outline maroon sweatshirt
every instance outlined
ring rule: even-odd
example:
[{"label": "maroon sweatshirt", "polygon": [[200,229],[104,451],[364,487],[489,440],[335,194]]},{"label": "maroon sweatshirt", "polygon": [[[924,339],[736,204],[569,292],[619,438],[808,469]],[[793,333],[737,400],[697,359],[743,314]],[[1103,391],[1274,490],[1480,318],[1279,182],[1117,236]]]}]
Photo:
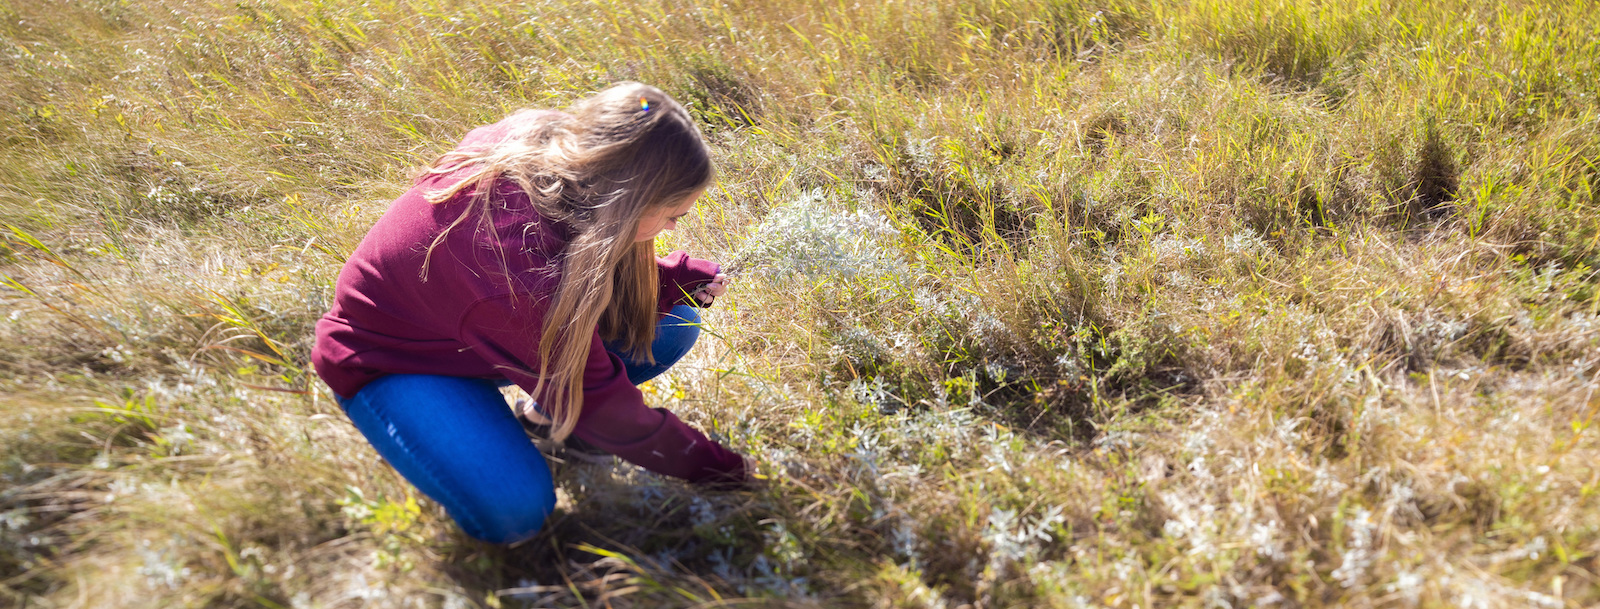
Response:
[{"label": "maroon sweatshirt", "polygon": [[[335,393],[347,399],[381,375],[402,373],[509,379],[531,393],[538,381],[538,349],[547,298],[559,283],[559,270],[552,264],[571,235],[565,226],[540,217],[525,194],[508,182],[495,187],[492,231],[471,219],[456,228],[434,250],[424,279],[424,255],[437,234],[463,213],[464,197],[438,204],[427,203],[423,194],[452,184],[458,175],[428,175],[395,201],[358,246],[338,277],[333,308],[318,322],[312,358],[316,371]],[[583,379],[583,408],[573,434],[597,447],[654,472],[699,482],[744,480],[743,458],[713,441],[666,410],[646,407],[640,391],[628,380],[623,363],[604,349],[597,332],[592,338]],[[714,278],[720,266],[679,251],[659,260],[662,312],[679,303],[691,303],[685,294]],[[555,113],[527,111],[470,132],[459,146],[479,146],[526,133],[531,126]],[[509,282],[502,256],[511,270]]]}]

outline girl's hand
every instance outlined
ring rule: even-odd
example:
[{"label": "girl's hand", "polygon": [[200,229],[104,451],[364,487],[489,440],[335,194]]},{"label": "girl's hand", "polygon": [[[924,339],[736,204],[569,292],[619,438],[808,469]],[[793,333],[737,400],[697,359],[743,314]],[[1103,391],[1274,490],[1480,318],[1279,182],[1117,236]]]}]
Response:
[{"label": "girl's hand", "polygon": [[728,276],[720,273],[714,276],[714,280],[695,290],[692,294],[702,305],[710,305],[716,297],[719,297],[726,293]]},{"label": "girl's hand", "polygon": [[770,478],[769,476],[759,473],[757,469],[758,461],[747,455],[742,455],[745,470],[746,478],[744,482],[744,487],[748,490],[754,490],[765,487],[769,484]]}]

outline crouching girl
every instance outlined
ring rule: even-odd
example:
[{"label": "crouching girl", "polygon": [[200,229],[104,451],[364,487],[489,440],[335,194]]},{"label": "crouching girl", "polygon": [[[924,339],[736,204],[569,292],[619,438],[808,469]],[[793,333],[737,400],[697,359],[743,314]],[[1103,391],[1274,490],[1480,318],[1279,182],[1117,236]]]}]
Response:
[{"label": "crouching girl", "polygon": [[526,416],[547,424],[556,443],[572,437],[649,470],[702,485],[737,486],[747,479],[745,460],[664,410],[647,407],[636,385],[663,372],[690,349],[698,333],[696,308],[725,293],[725,281],[716,264],[677,253],[657,259],[652,240],[686,214],[714,177],[708,149],[684,108],[654,87],[624,82],[582,101],[566,112],[526,110],[470,132],[454,150],[440,157],[368,232],[337,279],[334,307],[318,322],[313,364],[357,428],[400,474],[443,507],[473,537],[500,544],[520,541],[539,531],[555,502],[550,470],[498,389],[514,382],[537,400]]}]

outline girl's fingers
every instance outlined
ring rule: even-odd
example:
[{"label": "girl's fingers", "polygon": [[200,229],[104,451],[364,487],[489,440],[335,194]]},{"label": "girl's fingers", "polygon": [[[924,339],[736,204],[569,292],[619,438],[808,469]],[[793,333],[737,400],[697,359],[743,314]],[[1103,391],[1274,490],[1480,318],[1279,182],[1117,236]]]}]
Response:
[{"label": "girl's fingers", "polygon": [[703,304],[710,304],[714,298],[718,297],[726,293],[727,288],[726,285],[727,276],[722,274],[717,274],[712,281],[704,285],[692,292],[692,296],[698,301]]},{"label": "girl's fingers", "polygon": [[713,280],[705,286],[707,293],[714,297],[720,296],[727,292],[727,281],[728,277],[724,274],[719,274],[715,275]]}]

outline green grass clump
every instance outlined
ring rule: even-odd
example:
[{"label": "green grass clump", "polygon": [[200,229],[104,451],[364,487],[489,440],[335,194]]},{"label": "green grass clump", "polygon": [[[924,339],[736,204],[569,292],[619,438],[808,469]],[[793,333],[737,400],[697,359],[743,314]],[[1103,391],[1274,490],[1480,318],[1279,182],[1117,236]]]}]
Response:
[{"label": "green grass clump", "polygon": [[[0,292],[0,598],[6,606],[767,606],[994,607],[1310,606],[1577,607],[1600,604],[1600,280],[1600,7],[1593,2],[1029,0],[898,2],[567,2],[81,0],[0,5]],[[343,260],[416,170],[471,128],[523,107],[559,107],[624,78],[657,84],[688,104],[714,147],[722,179],[665,247],[684,247],[738,271],[690,362],[644,387],[647,397],[757,460],[772,482],[753,493],[702,493],[629,467],[556,466],[561,504],[546,533],[514,549],[477,544],[377,458],[306,366],[313,331]]]}]

